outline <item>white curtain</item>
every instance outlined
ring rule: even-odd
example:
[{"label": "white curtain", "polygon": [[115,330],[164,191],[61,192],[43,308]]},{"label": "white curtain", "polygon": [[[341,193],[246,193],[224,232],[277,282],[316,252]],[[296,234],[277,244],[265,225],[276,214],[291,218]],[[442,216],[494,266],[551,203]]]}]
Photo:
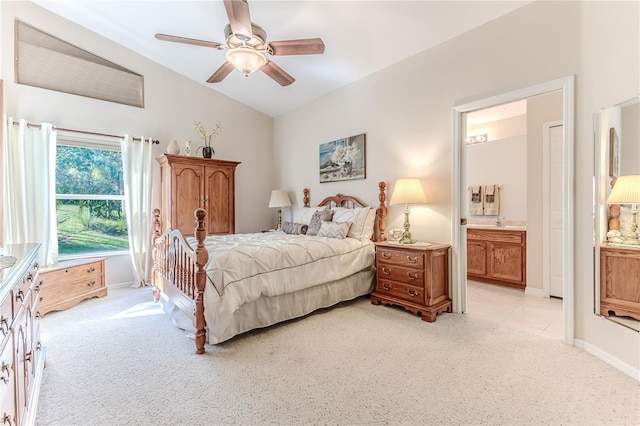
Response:
[{"label": "white curtain", "polygon": [[125,198],[125,206],[128,228],[130,252],[134,268],[134,282],[133,287],[140,287],[146,285],[149,280],[150,268],[151,216],[152,170],[152,139],[136,141],[129,135],[125,135],[121,143],[122,151]]},{"label": "white curtain", "polygon": [[39,262],[41,266],[53,265],[57,260],[58,253],[55,188],[56,142],[56,133],[51,124],[42,123],[39,127],[28,126],[26,120],[22,119],[15,126],[13,118],[5,115],[3,119],[5,124],[3,134],[3,160],[4,180],[3,203],[4,209],[3,222],[4,244],[40,243]]}]

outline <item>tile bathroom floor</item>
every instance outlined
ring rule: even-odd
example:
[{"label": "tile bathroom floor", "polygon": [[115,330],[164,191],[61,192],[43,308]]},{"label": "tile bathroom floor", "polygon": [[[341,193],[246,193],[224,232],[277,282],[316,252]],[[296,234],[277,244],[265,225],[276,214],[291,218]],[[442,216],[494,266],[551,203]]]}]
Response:
[{"label": "tile bathroom floor", "polygon": [[527,295],[522,290],[467,280],[467,314],[489,320],[495,321],[511,327],[525,329],[539,333],[543,336],[563,340],[563,316],[562,299],[556,298],[545,298]]}]

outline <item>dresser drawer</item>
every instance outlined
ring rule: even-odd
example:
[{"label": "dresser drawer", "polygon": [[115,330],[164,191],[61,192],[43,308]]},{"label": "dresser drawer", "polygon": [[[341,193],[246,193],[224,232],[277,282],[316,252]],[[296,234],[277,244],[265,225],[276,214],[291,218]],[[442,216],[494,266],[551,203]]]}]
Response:
[{"label": "dresser drawer", "polygon": [[48,290],[51,287],[60,286],[64,286],[69,282],[78,280],[89,281],[93,280],[98,281],[102,275],[103,261],[98,261],[89,263],[50,270],[42,273],[41,278],[44,287],[46,285]]},{"label": "dresser drawer", "polygon": [[0,340],[2,340],[10,334],[10,327],[13,321],[12,296],[10,292],[4,299],[0,304],[0,329],[1,333]]},{"label": "dresser drawer", "polygon": [[386,263],[408,267],[424,269],[425,262],[424,259],[424,253],[406,250],[383,248],[379,247],[376,251],[377,260],[382,263]]},{"label": "dresser drawer", "polygon": [[13,345],[3,340],[2,351],[0,354],[0,400],[4,400],[8,396],[13,397],[14,376],[13,361]]},{"label": "dresser drawer", "polygon": [[13,308],[13,316],[17,313],[21,305],[25,303],[26,299],[29,295],[30,290],[32,286],[38,278],[38,273],[37,269],[30,269],[23,277],[18,284],[11,291],[14,305]]},{"label": "dresser drawer", "polygon": [[408,268],[400,266],[396,266],[395,264],[387,264],[380,262],[377,269],[378,276],[382,279],[397,281],[419,287],[424,287],[424,269],[420,269]]}]

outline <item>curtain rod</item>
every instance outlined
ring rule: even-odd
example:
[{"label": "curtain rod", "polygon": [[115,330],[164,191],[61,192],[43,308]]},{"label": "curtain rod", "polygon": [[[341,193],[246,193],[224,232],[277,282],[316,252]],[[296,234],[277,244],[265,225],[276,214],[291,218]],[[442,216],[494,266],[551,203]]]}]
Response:
[{"label": "curtain rod", "polygon": [[[120,136],[116,135],[101,133],[87,131],[71,129],[63,128],[55,126],[51,126],[54,130],[70,132],[90,135],[99,136],[118,138],[122,139],[125,136]],[[41,124],[27,123],[27,127],[41,128]],[[159,140],[152,140],[151,144],[159,144]],[[135,141],[141,141],[141,138],[135,137],[132,139]],[[14,126],[20,123],[19,122],[13,121]]]}]

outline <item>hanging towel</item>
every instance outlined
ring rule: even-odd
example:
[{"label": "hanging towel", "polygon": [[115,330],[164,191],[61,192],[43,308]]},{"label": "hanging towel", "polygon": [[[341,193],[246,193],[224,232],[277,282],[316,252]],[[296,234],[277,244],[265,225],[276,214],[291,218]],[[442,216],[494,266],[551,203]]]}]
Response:
[{"label": "hanging towel", "polygon": [[498,216],[500,213],[500,193],[498,185],[486,185],[484,188],[484,215],[494,216]]},{"label": "hanging towel", "polygon": [[483,215],[483,205],[482,186],[478,185],[476,186],[469,186],[470,197],[469,204],[469,215]]}]

